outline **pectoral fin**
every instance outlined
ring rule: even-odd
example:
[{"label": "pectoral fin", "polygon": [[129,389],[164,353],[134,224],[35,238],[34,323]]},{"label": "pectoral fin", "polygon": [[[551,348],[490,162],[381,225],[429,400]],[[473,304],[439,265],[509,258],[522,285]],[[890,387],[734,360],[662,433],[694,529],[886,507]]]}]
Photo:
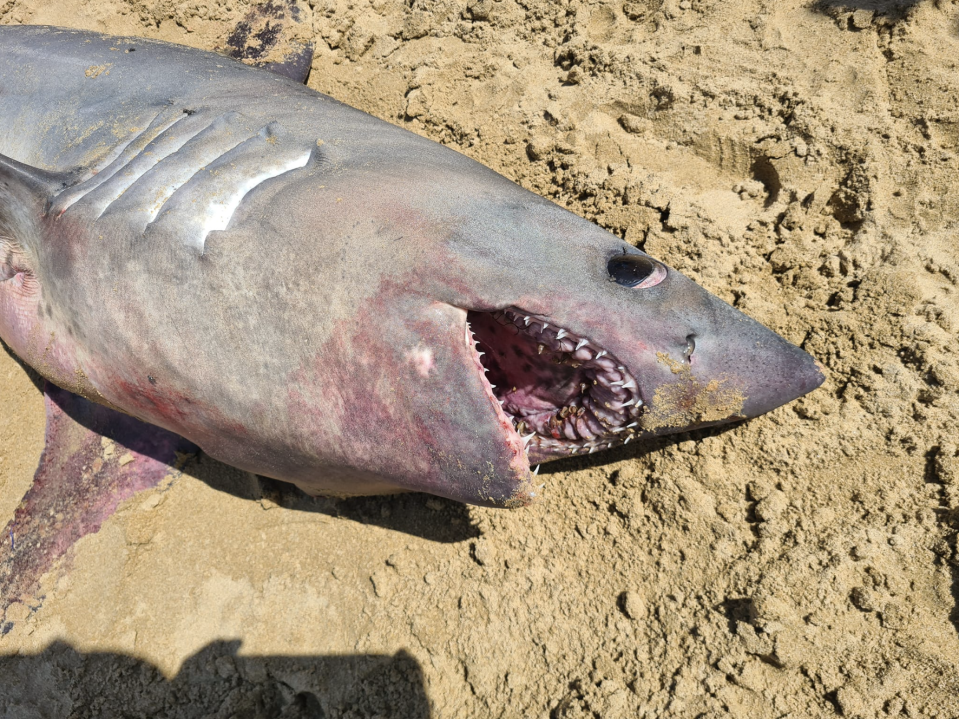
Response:
[{"label": "pectoral fin", "polygon": [[19,273],[33,272],[33,264],[38,243],[38,219],[44,212],[49,201],[63,181],[62,177],[24,164],[0,154],[0,282],[12,279]]},{"label": "pectoral fin", "polygon": [[0,538],[0,636],[13,626],[5,617],[9,606],[20,601],[35,610],[39,605],[39,580],[83,536],[98,531],[102,523],[113,514],[119,504],[139,491],[155,487],[166,477],[177,472],[178,463],[199,449],[181,437],[79,397],[48,382],[45,386],[45,402],[47,418],[46,443],[32,484]]}]

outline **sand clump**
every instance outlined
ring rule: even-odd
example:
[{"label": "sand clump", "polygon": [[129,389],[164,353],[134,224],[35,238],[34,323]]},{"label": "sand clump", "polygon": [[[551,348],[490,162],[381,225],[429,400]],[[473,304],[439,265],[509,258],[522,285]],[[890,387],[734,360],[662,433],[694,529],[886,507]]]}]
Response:
[{"label": "sand clump", "polygon": [[[370,113],[453,147],[643,248],[815,355],[829,372],[822,390],[741,426],[570,461],[548,469],[544,501],[519,512],[483,510],[420,496],[315,502],[202,457],[185,466],[183,476],[133,499],[44,579],[45,595],[7,610],[17,622],[0,641],[0,712],[6,716],[493,717],[959,717],[959,344],[959,3],[947,0],[722,3],[715,0],[632,0],[625,2],[322,0],[306,3],[317,48],[309,85]],[[219,47],[249,2],[146,0],[0,0],[0,22],[56,24],[153,37],[208,48]],[[42,399],[24,371],[0,353],[0,507],[8,518],[28,486],[42,443]],[[55,710],[37,706],[43,694],[58,697]]]}]

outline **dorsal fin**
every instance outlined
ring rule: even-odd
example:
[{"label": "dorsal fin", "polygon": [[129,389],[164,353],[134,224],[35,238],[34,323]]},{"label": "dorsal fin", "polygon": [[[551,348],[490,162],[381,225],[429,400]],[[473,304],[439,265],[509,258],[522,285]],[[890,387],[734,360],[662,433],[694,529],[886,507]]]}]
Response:
[{"label": "dorsal fin", "polygon": [[226,40],[225,54],[244,63],[269,70],[275,73],[305,84],[310,72],[314,50],[311,26],[306,9],[296,0],[268,0],[256,4],[235,27]]}]

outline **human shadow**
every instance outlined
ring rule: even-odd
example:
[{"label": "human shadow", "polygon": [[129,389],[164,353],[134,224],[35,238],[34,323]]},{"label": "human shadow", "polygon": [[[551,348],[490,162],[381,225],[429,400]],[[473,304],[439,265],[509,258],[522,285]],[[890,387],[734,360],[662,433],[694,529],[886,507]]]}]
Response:
[{"label": "human shadow", "polygon": [[66,717],[107,719],[141,717],[180,717],[184,719],[301,719],[368,718],[427,719],[433,715],[421,667],[415,658],[402,650],[394,655],[292,656],[238,656],[240,641],[214,641],[187,659],[175,677],[168,680],[151,663],[119,653],[79,652],[67,643],[55,642],[36,655],[0,656],[0,716],[44,719]]}]

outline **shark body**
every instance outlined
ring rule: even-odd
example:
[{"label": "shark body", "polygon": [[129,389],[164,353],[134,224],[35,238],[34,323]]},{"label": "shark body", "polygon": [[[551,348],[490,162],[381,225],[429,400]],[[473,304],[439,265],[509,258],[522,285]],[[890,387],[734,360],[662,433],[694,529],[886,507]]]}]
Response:
[{"label": "shark body", "polygon": [[64,389],[186,438],[220,461],[319,493],[354,495],[410,490],[488,506],[521,506],[536,497],[529,464],[592,452],[654,435],[756,416],[816,388],[824,376],[813,358],[676,272],[600,228],[507,180],[477,162],[274,74],[211,53],[158,42],[45,27],[2,27],[0,39],[0,336],[27,364]]}]

